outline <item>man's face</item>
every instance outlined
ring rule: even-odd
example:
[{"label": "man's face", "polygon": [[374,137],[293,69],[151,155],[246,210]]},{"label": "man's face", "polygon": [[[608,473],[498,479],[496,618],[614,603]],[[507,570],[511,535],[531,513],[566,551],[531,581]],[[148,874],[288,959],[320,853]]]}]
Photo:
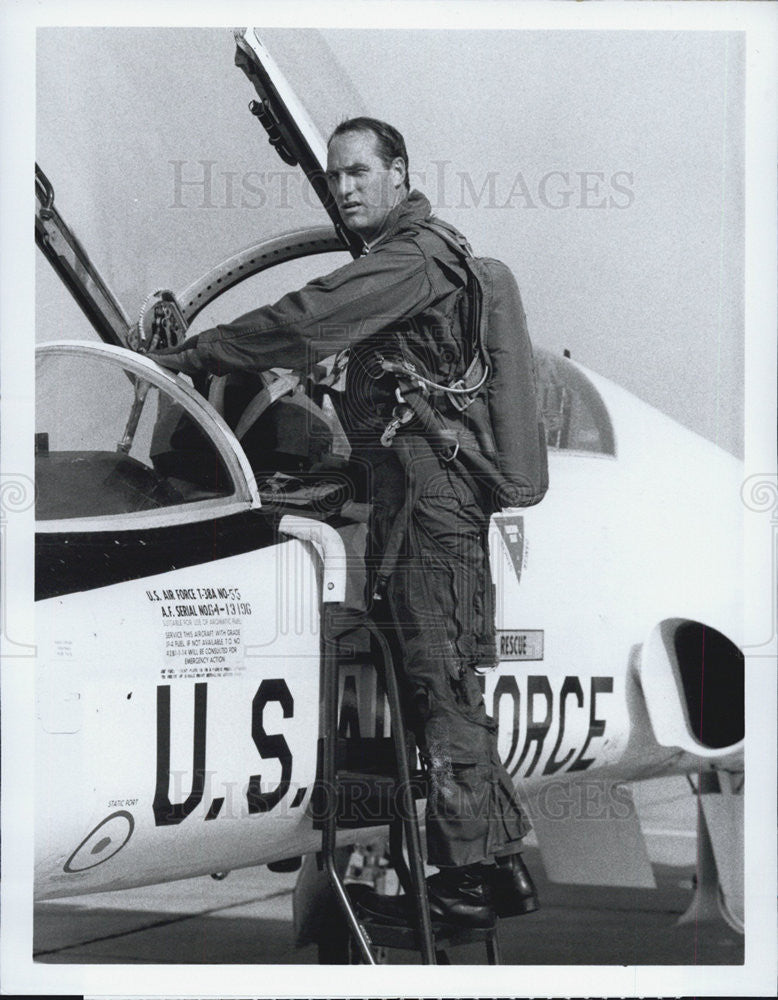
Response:
[{"label": "man's face", "polygon": [[327,172],[328,183],[344,225],[367,242],[378,236],[388,213],[404,196],[404,163],[399,157],[387,168],[376,149],[376,137],[370,132],[353,131],[341,134],[332,139],[328,149]]}]

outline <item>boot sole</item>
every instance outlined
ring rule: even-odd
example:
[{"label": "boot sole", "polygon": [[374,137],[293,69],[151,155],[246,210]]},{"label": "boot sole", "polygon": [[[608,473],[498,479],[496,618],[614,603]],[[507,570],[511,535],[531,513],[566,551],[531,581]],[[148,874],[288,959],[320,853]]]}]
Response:
[{"label": "boot sole", "polygon": [[[406,908],[391,914],[374,912],[361,901],[356,901],[357,909],[362,918],[383,925],[415,929],[415,920],[410,907]],[[433,923],[459,928],[492,929],[495,925],[495,919],[492,915],[479,918],[458,918],[454,915],[445,914],[438,912],[433,904],[430,908],[430,916]]]},{"label": "boot sole", "polygon": [[498,901],[494,901],[493,905],[496,915],[501,918],[523,915],[539,910],[540,906],[537,897],[527,897],[519,901],[506,901],[502,904]]}]

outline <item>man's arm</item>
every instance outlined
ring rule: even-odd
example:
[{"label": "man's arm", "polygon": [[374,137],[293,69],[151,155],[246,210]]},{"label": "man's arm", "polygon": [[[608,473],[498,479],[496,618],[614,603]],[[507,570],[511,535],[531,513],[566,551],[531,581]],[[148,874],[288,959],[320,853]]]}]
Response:
[{"label": "man's arm", "polygon": [[423,252],[411,241],[397,240],[326,275],[285,296],[275,303],[249,312],[230,323],[205,331],[176,348],[150,354],[159,364],[189,374],[205,372],[262,371],[275,366],[308,369],[321,357],[417,313],[431,303],[434,297]]}]

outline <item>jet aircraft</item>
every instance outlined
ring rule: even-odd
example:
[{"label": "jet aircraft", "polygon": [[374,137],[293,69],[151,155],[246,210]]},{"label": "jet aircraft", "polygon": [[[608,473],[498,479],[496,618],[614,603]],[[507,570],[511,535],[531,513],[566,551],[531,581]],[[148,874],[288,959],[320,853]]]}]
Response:
[{"label": "jet aircraft", "polygon": [[[41,900],[135,886],[311,856],[322,843],[311,817],[322,670],[321,623],[324,605],[359,600],[358,548],[365,530],[366,506],[338,417],[339,374],[327,358],[312,376],[278,369],[253,382],[218,379],[199,385],[163,370],[136,348],[146,339],[183,337],[197,316],[244,280],[290,260],[350,249],[334,214],[329,225],[270,236],[226,258],[185,288],[152,293],[134,325],[59,211],[54,186],[42,169],[37,176],[36,240],[104,343],[67,340],[38,347],[36,414],[36,597],[37,603],[36,893]],[[627,783],[659,776],[694,775],[715,863],[722,914],[742,928],[743,685],[742,610],[731,584],[740,561],[740,462],[610,381],[566,357],[537,349],[538,380],[550,459],[551,490],[539,507],[494,514],[490,531],[500,663],[483,681],[486,703],[499,721],[501,757],[529,806],[548,877],[581,883],[650,886],[655,882]],[[299,164],[325,203],[323,142],[301,103],[253,29],[236,32],[238,60],[255,92],[255,113],[286,162]],[[347,734],[387,735],[385,696],[372,668],[355,664],[340,669],[340,729]]]}]

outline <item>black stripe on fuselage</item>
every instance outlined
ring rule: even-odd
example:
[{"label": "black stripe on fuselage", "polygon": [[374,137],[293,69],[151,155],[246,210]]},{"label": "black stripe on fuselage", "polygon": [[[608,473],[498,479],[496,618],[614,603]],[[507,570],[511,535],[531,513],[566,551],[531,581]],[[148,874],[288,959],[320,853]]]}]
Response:
[{"label": "black stripe on fuselage", "polygon": [[90,590],[225,558],[288,541],[288,537],[277,531],[278,516],[255,510],[200,522],[129,531],[70,532],[53,534],[39,533],[36,538],[35,598],[39,600]]}]

